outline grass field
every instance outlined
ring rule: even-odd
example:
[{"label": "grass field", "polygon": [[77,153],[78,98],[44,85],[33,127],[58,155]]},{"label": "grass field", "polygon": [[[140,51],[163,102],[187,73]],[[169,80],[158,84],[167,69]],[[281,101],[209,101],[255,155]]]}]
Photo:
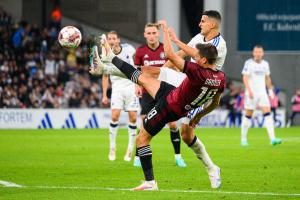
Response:
[{"label": "grass field", "polygon": [[131,164],[122,160],[127,146],[127,134],[125,129],[120,131],[117,140],[117,160],[113,162],[108,160],[108,146],[109,142],[107,130],[0,130],[0,180],[14,183],[24,186],[20,188],[0,186],[0,199],[101,199],[220,199],[293,199],[300,198],[300,128],[290,128],[288,129],[277,129],[277,136],[283,138],[283,144],[274,147],[270,145],[264,129],[251,129],[249,133],[250,147],[242,148],[239,143],[239,129],[198,129],[197,134],[204,143],[212,158],[222,169],[222,188],[218,190],[211,189],[205,168],[201,164],[186,145],[182,143],[182,154],[188,166],[187,168],[180,168],[175,166],[172,146],[167,128],[152,140],[153,159],[155,175],[160,191],[154,192],[134,192],[127,189],[138,185],[143,178],[141,168],[134,168]]}]

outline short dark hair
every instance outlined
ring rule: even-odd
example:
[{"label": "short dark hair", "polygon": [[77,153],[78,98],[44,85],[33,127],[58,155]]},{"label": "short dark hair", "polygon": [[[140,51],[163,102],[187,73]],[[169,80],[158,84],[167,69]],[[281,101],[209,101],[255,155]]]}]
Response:
[{"label": "short dark hair", "polygon": [[205,57],[207,60],[209,64],[215,64],[216,61],[218,56],[218,52],[215,46],[209,43],[205,44],[202,44],[200,43],[196,45],[197,50],[198,48],[199,54],[201,57]]},{"label": "short dark hair", "polygon": [[118,39],[119,37],[119,36],[117,32],[118,31],[112,30],[110,31],[105,35],[107,35],[112,34],[117,36]]},{"label": "short dark hair", "polygon": [[202,15],[206,15],[210,18],[216,19],[220,24],[221,22],[221,16],[219,12],[215,10],[206,10],[208,11],[204,11],[202,14]]},{"label": "short dark hair", "polygon": [[260,48],[264,50],[263,46],[259,44],[258,44],[254,46],[253,49],[256,48]]}]

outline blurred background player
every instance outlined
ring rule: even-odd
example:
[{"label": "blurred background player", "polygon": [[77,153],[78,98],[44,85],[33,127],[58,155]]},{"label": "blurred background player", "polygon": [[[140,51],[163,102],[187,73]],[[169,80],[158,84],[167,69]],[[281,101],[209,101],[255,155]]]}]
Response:
[{"label": "blurred background player", "polygon": [[[159,37],[160,37],[158,24],[150,23],[145,25],[144,36],[146,40],[146,44],[136,49],[136,53],[134,63],[137,66],[145,66],[145,67],[149,66],[160,67],[164,65],[167,60],[164,53],[163,44],[159,42]],[[180,149],[181,140],[179,131],[175,121],[168,123],[170,130],[171,142],[172,142],[175,154],[175,162],[177,166],[182,167],[186,167],[185,163],[181,156]],[[141,118],[144,119],[146,114],[152,109],[156,102],[145,89],[138,88],[138,94],[142,96],[141,101]],[[140,162],[138,156],[136,155],[134,163],[135,166],[140,166]]]},{"label": "blurred background player", "polygon": [[[137,113],[139,106],[138,98],[135,94],[135,84],[127,79],[116,76],[110,75],[111,85],[112,83],[111,108],[111,120],[109,129],[110,135],[110,143],[109,160],[114,161],[116,158],[116,138],[118,130],[118,123],[121,111],[123,110],[128,113],[129,118],[128,129],[128,136],[129,138],[127,151],[124,157],[124,161],[130,161],[132,156],[132,152],[134,147],[134,143],[135,139],[137,126],[136,127]],[[120,39],[116,31],[111,31],[107,33],[107,40],[115,55],[131,65],[133,64],[133,57],[135,53],[135,49],[131,45],[127,44],[120,44]],[[109,75],[103,74],[102,81],[103,94],[102,103],[104,104],[108,104],[109,100],[107,96],[107,91],[109,84]]]},{"label": "blurred background player", "polygon": [[291,101],[292,105],[292,113],[289,120],[287,124],[287,127],[293,126],[294,119],[298,113],[299,115],[300,113],[300,90],[299,88],[296,92],[296,94],[292,97]]},{"label": "blurred background player", "polygon": [[[254,110],[258,107],[262,110],[265,120],[265,124],[269,137],[271,145],[275,145],[280,144],[282,140],[275,137],[274,126],[274,122],[271,113],[270,102],[268,96],[269,93],[270,98],[274,98],[273,88],[270,76],[270,71],[268,62],[263,59],[264,53],[263,47],[257,44],[253,49],[253,58],[247,60],[242,71],[244,84],[245,84],[245,102],[244,106],[245,110],[245,114],[242,119],[241,132],[241,146],[248,146],[247,137],[248,130],[251,125],[251,121]],[[266,86],[268,90],[268,95],[267,93]]]}]

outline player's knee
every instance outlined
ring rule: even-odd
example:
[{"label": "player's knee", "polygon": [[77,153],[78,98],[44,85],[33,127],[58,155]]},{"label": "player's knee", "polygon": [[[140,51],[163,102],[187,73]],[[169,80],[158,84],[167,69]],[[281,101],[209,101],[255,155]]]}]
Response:
[{"label": "player's knee", "polygon": [[119,119],[119,117],[117,116],[112,115],[111,118],[112,121],[117,122]]}]

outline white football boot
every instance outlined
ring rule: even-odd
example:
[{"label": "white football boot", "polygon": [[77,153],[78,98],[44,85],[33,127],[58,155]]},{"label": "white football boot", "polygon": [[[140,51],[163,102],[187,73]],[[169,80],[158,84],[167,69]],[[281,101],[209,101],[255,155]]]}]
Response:
[{"label": "white football boot", "polygon": [[136,187],[131,189],[131,190],[135,191],[146,190],[150,191],[151,190],[153,191],[158,190],[157,182],[154,180],[150,181],[145,181],[140,185]]},{"label": "white football boot", "polygon": [[208,170],[209,179],[211,183],[211,187],[214,188],[220,188],[221,186],[221,171],[219,167],[215,165],[213,168]]},{"label": "white football boot", "polygon": [[109,157],[108,155],[110,161],[112,161],[116,160],[116,150],[114,149],[110,149],[109,153]]},{"label": "white football boot", "polygon": [[127,162],[131,161],[132,155],[132,151],[128,150],[127,151],[124,157],[124,161],[128,161]]}]

